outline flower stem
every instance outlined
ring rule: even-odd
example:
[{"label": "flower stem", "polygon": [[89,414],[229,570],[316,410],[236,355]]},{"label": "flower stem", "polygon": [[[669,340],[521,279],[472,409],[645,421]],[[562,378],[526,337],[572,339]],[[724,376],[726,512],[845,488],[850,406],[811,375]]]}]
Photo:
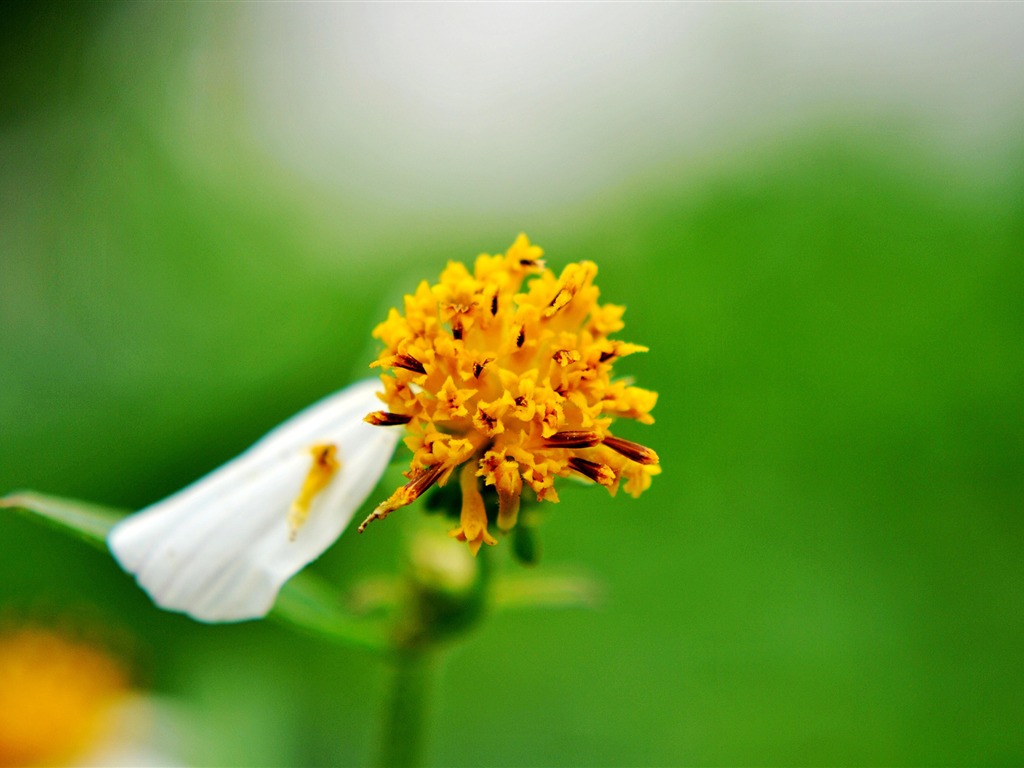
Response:
[{"label": "flower stem", "polygon": [[422,765],[423,761],[429,714],[429,706],[437,662],[437,652],[421,648],[407,648],[399,650],[390,657],[391,674],[390,687],[387,694],[376,763],[379,768],[406,768]]}]

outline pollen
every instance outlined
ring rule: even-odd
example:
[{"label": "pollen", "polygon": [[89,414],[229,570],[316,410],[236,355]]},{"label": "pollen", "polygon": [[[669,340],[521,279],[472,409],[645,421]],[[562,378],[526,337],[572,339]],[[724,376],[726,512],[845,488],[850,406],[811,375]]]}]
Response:
[{"label": "pollen", "polygon": [[435,484],[444,486],[456,468],[463,500],[459,527],[450,533],[476,551],[497,541],[489,531],[483,488],[493,487],[499,506],[491,518],[502,532],[516,527],[522,494],[527,491],[539,501],[558,501],[555,479],[573,477],[605,488],[614,495],[621,485],[634,497],[646,490],[660,470],[657,453],[647,447],[612,435],[617,420],[630,419],[648,425],[658,395],[614,374],[613,366],[623,357],[647,351],[647,347],[609,337],[623,329],[623,306],[599,303],[596,265],[590,261],[568,264],[558,276],[544,264],[543,251],[521,234],[504,255],[479,255],[471,270],[459,262],[450,262],[435,285],[423,283],[373,331],[383,347],[372,367],[382,367],[383,401],[387,409],[369,415],[367,421],[383,428],[404,427],[413,456],[406,483],[376,508],[359,529],[416,499]]}]

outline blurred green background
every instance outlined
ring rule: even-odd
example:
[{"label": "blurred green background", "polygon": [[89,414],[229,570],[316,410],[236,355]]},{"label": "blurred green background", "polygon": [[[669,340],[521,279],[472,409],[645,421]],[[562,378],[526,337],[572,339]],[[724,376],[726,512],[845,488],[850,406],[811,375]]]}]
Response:
[{"label": "blurred green background", "polygon": [[[665,471],[640,500],[571,491],[544,523],[545,568],[582,566],[605,586],[600,610],[496,615],[451,654],[441,681],[429,757],[434,765],[1019,765],[1024,758],[1024,141],[1024,69],[1007,44],[1024,7],[736,6],[318,6],[77,4],[5,6],[0,98],[0,493],[24,487],[134,509],[155,501],[230,458],[288,415],[367,371],[371,329],[392,302],[453,260],[504,250],[521,229],[544,248],[553,268],[584,257],[598,261],[604,298],[628,306],[625,337],[652,349],[625,362],[640,384],[660,392],[655,426],[621,431],[658,449]],[[201,765],[365,764],[374,742],[385,671],[375,659],[257,623],[213,628],[158,611],[107,556],[20,518],[0,516],[0,618],[97,626],[127,639],[141,684],[181,705],[197,735],[177,747],[181,761]],[[362,537],[344,536],[314,568],[342,584],[393,568],[403,514]]]}]

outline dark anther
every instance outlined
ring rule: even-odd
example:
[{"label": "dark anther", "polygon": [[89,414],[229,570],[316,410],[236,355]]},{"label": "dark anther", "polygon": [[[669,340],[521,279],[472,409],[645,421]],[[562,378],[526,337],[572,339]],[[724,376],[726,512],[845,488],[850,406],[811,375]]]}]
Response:
[{"label": "dark anther", "polygon": [[648,465],[659,463],[659,458],[655,451],[643,445],[624,439],[612,436],[608,436],[602,441],[605,445],[620,454],[638,463]]},{"label": "dark anther", "polygon": [[406,424],[411,420],[411,416],[404,415],[385,411],[379,411],[368,414],[363,420],[375,426],[390,426]]},{"label": "dark anther", "polygon": [[544,445],[550,448],[583,448],[592,447],[599,444],[601,440],[600,436],[597,432],[588,430],[567,430],[555,434],[545,440]]},{"label": "dark anther", "polygon": [[426,373],[424,366],[418,359],[406,354],[400,354],[393,357],[391,363],[392,367],[396,367],[401,368],[422,374]]},{"label": "dark anther", "polygon": [[493,361],[493,358],[488,358],[481,362],[475,362],[473,368],[473,374],[475,379],[479,379],[480,376],[484,369],[486,365]]},{"label": "dark anther", "polygon": [[615,477],[614,471],[608,466],[600,463],[577,457],[573,457],[568,460],[569,467],[595,482],[604,485],[610,485],[614,483]]}]

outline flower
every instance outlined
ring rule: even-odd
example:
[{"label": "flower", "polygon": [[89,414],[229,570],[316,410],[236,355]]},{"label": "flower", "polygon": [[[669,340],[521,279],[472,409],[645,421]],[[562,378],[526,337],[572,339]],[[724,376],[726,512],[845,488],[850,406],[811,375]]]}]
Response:
[{"label": "flower", "polygon": [[[211,623],[259,618],[269,611],[283,583],[333,544],[380,478],[400,437],[400,430],[377,428],[405,426],[413,456],[407,482],[376,508],[358,529],[412,502],[434,485],[445,485],[457,467],[462,500],[459,526],[450,532],[476,554],[483,544],[495,545],[482,486],[493,488],[498,500],[495,522],[502,532],[516,527],[521,497],[527,489],[540,501],[559,501],[553,479],[574,475],[604,486],[614,496],[621,484],[634,497],[646,490],[660,469],[655,451],[612,434],[611,427],[619,417],[650,424],[657,394],[611,376],[616,360],[648,348],[609,337],[623,328],[621,305],[598,305],[597,268],[590,260],[567,265],[559,277],[543,265],[541,250],[521,234],[504,255],[479,255],[472,273],[461,263],[450,262],[436,286],[423,282],[406,298],[404,315],[394,308],[373,333],[385,345],[374,365],[388,370],[379,380],[366,380],[334,394],[275,429],[245,453],[194,484],[115,525],[107,541],[114,556],[158,605]],[[362,416],[377,405],[379,397],[388,407]]]},{"label": "flower", "polygon": [[60,763],[77,757],[95,741],[108,712],[127,692],[127,682],[120,666],[104,654],[88,646],[68,641],[51,633],[32,628],[0,635],[0,732],[0,765],[9,766]]},{"label": "flower", "polygon": [[282,584],[333,544],[378,481],[392,455],[399,435],[370,427],[361,418],[376,402],[376,380],[359,382],[315,404],[270,432],[245,453],[188,487],[115,525],[108,538],[108,545],[120,565],[136,579],[158,605],[209,622],[236,621],[261,617],[269,611]]},{"label": "flower", "polygon": [[122,661],[97,645],[43,627],[21,626],[0,629],[0,750],[0,766],[63,765],[141,766],[177,764],[156,745],[160,739],[153,726],[164,728],[170,724],[167,710],[152,696],[133,690]]},{"label": "flower", "polygon": [[504,255],[479,255],[471,273],[462,263],[450,262],[433,287],[424,281],[404,301],[404,314],[394,308],[373,333],[384,345],[373,366],[387,369],[381,378],[387,410],[372,412],[365,420],[379,427],[407,426],[406,445],[414,452],[406,483],[375,509],[358,530],[413,501],[434,485],[444,485],[457,467],[462,499],[460,523],[450,534],[467,543],[475,555],[483,544],[494,544],[481,485],[494,488],[498,499],[496,526],[504,532],[515,527],[524,486],[541,501],[558,501],[554,478],[576,475],[605,487],[614,495],[622,482],[627,492],[637,497],[660,471],[655,451],[611,433],[616,418],[628,418],[650,425],[657,394],[611,376],[616,360],[648,348],[608,337],[622,329],[623,306],[598,304],[599,290],[593,283],[598,267],[591,261],[569,264],[558,277],[543,265],[542,250],[521,234]]}]

